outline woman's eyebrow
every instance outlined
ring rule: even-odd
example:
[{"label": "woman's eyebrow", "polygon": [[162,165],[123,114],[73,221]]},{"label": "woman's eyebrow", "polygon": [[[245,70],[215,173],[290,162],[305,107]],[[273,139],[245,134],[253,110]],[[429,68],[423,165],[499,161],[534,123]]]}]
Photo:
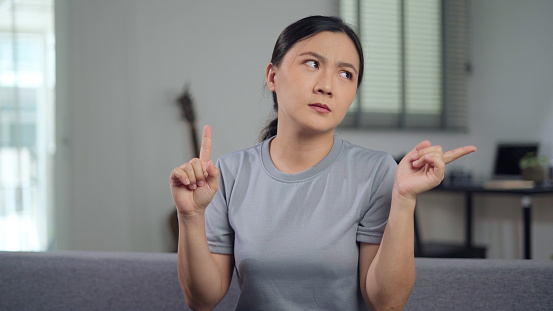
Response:
[{"label": "woman's eyebrow", "polygon": [[[328,59],[322,55],[319,54],[315,52],[309,51],[302,53],[298,56],[310,55],[320,60],[324,63],[327,63]],[[358,71],[355,66],[350,63],[346,62],[339,62],[338,65],[340,67],[348,67],[352,69],[355,73],[356,74],[358,74]]]},{"label": "woman's eyebrow", "polygon": [[355,73],[356,74],[358,74],[358,72],[354,65],[351,64],[346,62],[339,62],[338,65],[340,67],[347,67],[352,69]]}]

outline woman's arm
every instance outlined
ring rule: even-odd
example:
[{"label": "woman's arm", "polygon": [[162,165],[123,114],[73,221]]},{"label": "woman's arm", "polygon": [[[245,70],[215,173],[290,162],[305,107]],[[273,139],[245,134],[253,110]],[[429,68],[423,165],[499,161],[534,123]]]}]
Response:
[{"label": "woman's arm", "polygon": [[380,310],[402,309],[407,301],[415,282],[414,242],[414,224],[413,219],[417,195],[436,187],[443,180],[445,165],[477,149],[472,146],[467,146],[443,153],[441,146],[431,146],[430,142],[424,141],[417,145],[399,164],[396,170],[389,218],[380,245],[360,244],[360,264],[361,286],[365,300],[371,309]]},{"label": "woman's arm", "polygon": [[229,288],[232,276],[232,272],[234,260],[232,255],[216,254],[211,253],[208,247],[205,229],[205,222],[203,214],[190,217],[179,214],[178,270],[178,275],[182,290],[184,294],[187,305],[194,310],[211,310],[223,299]]},{"label": "woman's arm", "polygon": [[211,310],[222,300],[229,288],[232,275],[233,257],[229,255],[211,254],[207,242],[204,213],[206,208],[212,200],[219,187],[219,171],[210,159],[212,135],[210,126],[205,126],[199,158],[195,158],[173,170],[170,179],[171,191],[177,210],[179,229],[178,254],[178,273],[179,281],[187,303],[193,310]]},{"label": "woman's arm", "polygon": [[392,198],[392,206],[384,234],[380,245],[361,243],[360,248],[360,263],[361,289],[365,300],[372,310],[383,310],[402,309],[408,298],[414,285],[415,278],[413,222],[414,203],[402,202]]}]

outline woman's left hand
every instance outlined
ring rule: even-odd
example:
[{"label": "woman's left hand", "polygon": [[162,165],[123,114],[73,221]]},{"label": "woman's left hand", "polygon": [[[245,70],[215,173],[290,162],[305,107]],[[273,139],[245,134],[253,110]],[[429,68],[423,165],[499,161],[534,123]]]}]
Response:
[{"label": "woman's left hand", "polygon": [[476,147],[472,146],[466,146],[449,151],[444,153],[440,145],[432,146],[429,141],[424,141],[419,144],[402,159],[397,168],[395,174],[394,192],[402,197],[410,199],[415,199],[418,195],[435,187],[440,184],[444,177],[445,165],[463,156],[476,151]]}]

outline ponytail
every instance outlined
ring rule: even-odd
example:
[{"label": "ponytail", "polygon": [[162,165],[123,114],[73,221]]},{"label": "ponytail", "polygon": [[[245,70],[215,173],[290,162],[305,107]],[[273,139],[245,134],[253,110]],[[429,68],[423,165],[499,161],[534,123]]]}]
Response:
[{"label": "ponytail", "polygon": [[[270,121],[266,127],[261,131],[260,138],[260,142],[261,142],[270,138],[276,135],[277,134],[278,116],[278,115],[274,118],[274,119]],[[273,107],[274,111],[278,114],[278,105],[276,94],[276,92],[272,92],[273,102]]]},{"label": "ponytail", "polygon": [[270,121],[268,125],[265,127],[261,133],[260,137],[260,141],[263,141],[268,139],[276,135],[277,133],[277,131],[278,117],[276,117],[271,121]]}]

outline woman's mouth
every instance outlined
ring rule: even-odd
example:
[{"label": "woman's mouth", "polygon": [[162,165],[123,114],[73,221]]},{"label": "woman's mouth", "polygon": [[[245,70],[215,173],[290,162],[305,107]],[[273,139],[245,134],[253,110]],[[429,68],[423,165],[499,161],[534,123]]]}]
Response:
[{"label": "woman's mouth", "polygon": [[326,105],[321,103],[316,103],[307,105],[316,111],[322,113],[327,113],[331,112],[330,108]]}]

